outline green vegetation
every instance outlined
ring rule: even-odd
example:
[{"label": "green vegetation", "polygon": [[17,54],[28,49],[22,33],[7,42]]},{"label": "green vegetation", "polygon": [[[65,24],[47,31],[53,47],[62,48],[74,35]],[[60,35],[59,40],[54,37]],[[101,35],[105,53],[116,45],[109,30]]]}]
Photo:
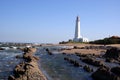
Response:
[{"label": "green vegetation", "polygon": [[89,42],[89,43],[94,44],[105,44],[103,45],[110,44],[120,44],[120,37],[116,36],[112,36],[112,37],[102,39]]},{"label": "green vegetation", "polygon": [[88,44],[90,42],[75,42],[71,39],[67,40],[69,41],[63,41],[58,43],[61,44],[66,44],[71,43],[84,44]]}]

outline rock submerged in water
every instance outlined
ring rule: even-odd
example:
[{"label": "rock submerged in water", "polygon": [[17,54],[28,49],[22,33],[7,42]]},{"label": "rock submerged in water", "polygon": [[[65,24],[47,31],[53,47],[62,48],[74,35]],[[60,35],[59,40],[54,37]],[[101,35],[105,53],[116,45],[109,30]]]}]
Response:
[{"label": "rock submerged in water", "polygon": [[93,68],[92,70],[88,65],[86,65],[82,68],[86,71],[89,72],[93,72]]},{"label": "rock submerged in water", "polygon": [[72,59],[72,58],[65,57],[64,60],[66,60],[70,63],[74,65],[76,67],[82,67],[82,65],[78,62],[77,61]]},{"label": "rock submerged in water", "polygon": [[47,48],[46,50],[49,55],[53,55],[53,53]]},{"label": "rock submerged in water", "polygon": [[6,50],[4,49],[0,47],[0,50]]},{"label": "rock submerged in water", "polygon": [[41,71],[38,66],[37,60],[39,60],[39,58],[35,56],[33,56],[33,52],[34,54],[36,50],[35,48],[27,48],[23,49],[24,52],[23,57],[24,61],[17,65],[16,66],[13,72],[14,74],[15,75],[10,75],[8,78],[8,80],[47,80],[47,79],[43,74]]},{"label": "rock submerged in water", "polygon": [[88,64],[93,65],[99,67],[100,66],[104,66],[104,62],[103,61],[99,61],[89,57],[84,57],[86,58],[81,58],[82,61]]}]

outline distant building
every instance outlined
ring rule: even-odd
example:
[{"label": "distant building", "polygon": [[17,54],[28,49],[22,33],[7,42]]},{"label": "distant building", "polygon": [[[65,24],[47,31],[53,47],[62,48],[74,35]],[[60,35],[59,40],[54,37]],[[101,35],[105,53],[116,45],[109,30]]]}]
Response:
[{"label": "distant building", "polygon": [[88,39],[81,36],[80,31],[80,20],[79,16],[77,16],[75,29],[75,35],[73,41],[76,42],[89,42],[89,40]]}]

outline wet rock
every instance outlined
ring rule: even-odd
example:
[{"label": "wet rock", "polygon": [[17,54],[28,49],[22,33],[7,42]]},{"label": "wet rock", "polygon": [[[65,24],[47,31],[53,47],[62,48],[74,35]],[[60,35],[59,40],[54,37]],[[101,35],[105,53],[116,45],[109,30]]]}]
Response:
[{"label": "wet rock", "polygon": [[89,72],[93,72],[93,68],[92,70],[88,65],[86,65],[82,68],[86,71]]},{"label": "wet rock", "polygon": [[0,48],[0,50],[4,50],[4,48]]},{"label": "wet rock", "polygon": [[76,61],[73,62],[75,63],[73,63],[75,67],[82,67],[82,65],[80,65],[80,63]]},{"label": "wet rock", "polygon": [[75,60],[71,59],[72,58],[65,57],[64,60],[65,60],[72,64],[76,67],[82,67],[82,65],[80,65],[80,63]]},{"label": "wet rock", "polygon": [[111,73],[112,72],[118,76],[120,77],[120,67],[114,67],[111,69]]},{"label": "wet rock", "polygon": [[21,75],[23,75],[25,72],[25,68],[24,70],[25,63],[23,62],[17,65],[16,66],[14,70],[14,74],[18,76]]},{"label": "wet rock", "polygon": [[53,55],[53,53],[47,48],[46,50],[49,55]]},{"label": "wet rock", "polygon": [[74,46],[73,49],[82,49],[80,47],[76,46]]},{"label": "wet rock", "polygon": [[16,55],[17,60],[18,59],[22,58],[22,56],[20,55]]},{"label": "wet rock", "polygon": [[8,77],[8,80],[15,80],[15,77],[11,75]]},{"label": "wet rock", "polygon": [[47,47],[46,49],[47,53],[49,50]]},{"label": "wet rock", "polygon": [[37,50],[33,48],[28,49],[30,48],[25,48],[24,50],[23,48],[24,54],[23,55],[24,61],[17,65],[14,70],[13,73],[15,74],[13,76],[9,76],[8,80],[47,80],[47,79],[43,74],[39,68],[38,65],[37,60],[39,60],[39,58],[35,56],[33,56],[33,53]]},{"label": "wet rock", "polygon": [[91,65],[98,66],[99,67],[100,66],[104,66],[104,62],[103,61],[99,61],[91,58],[89,57],[84,57],[86,58],[81,58],[82,61]]},{"label": "wet rock", "polygon": [[104,61],[112,63],[116,61],[112,58],[106,58],[106,60]]},{"label": "wet rock", "polygon": [[63,52],[62,54],[65,55],[67,54]]},{"label": "wet rock", "polygon": [[24,51],[22,52],[29,53],[35,53],[36,52],[36,48],[25,48],[20,50]]},{"label": "wet rock", "polygon": [[107,49],[107,50],[105,54],[104,56],[103,54],[103,57],[108,58],[117,59],[115,60],[120,59],[120,49],[115,47],[111,47],[113,48]]},{"label": "wet rock", "polygon": [[68,57],[64,57],[64,60],[69,60],[69,58]]},{"label": "wet rock", "polygon": [[74,60],[70,58],[68,61],[72,64],[74,64],[75,61]]},{"label": "wet rock", "polygon": [[110,70],[109,70],[105,67],[100,67],[97,71],[92,74],[92,78],[95,80],[120,80],[120,78],[117,76],[111,73]]},{"label": "wet rock", "polygon": [[80,53],[75,52],[76,56],[81,57],[83,55]]},{"label": "wet rock", "polygon": [[48,51],[49,56],[50,55],[52,55],[54,54],[50,51]]}]

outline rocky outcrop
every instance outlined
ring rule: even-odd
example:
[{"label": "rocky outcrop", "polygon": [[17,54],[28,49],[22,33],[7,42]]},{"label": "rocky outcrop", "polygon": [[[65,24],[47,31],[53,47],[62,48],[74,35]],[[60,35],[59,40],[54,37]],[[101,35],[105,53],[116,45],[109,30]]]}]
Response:
[{"label": "rocky outcrop", "polygon": [[4,49],[0,47],[0,50],[4,50]]},{"label": "rocky outcrop", "polygon": [[105,67],[100,67],[97,71],[92,74],[92,78],[95,80],[120,80],[120,76],[116,75],[117,74],[119,73],[120,75],[120,73],[115,70],[118,70],[118,68],[116,68],[110,69],[113,71],[111,72],[109,68]]},{"label": "rocky outcrop", "polygon": [[71,58],[65,57],[64,60],[65,60],[72,64],[76,67],[82,67],[82,65],[77,61]]},{"label": "rocky outcrop", "polygon": [[104,57],[108,58],[119,59],[120,57],[120,49],[115,47],[110,48],[112,49],[107,49],[106,53],[105,53]]},{"label": "rocky outcrop", "polygon": [[120,67],[115,67],[111,69],[111,73],[112,72],[118,76],[120,77]]},{"label": "rocky outcrop", "polygon": [[46,50],[49,55],[53,55],[53,53],[47,48]]},{"label": "rocky outcrop", "polygon": [[32,56],[34,55],[32,54],[36,52],[36,49],[34,48],[27,48],[23,49],[24,52],[23,57],[24,61],[17,65],[16,66],[13,72],[14,74],[15,75],[10,75],[8,78],[8,80],[47,80],[47,79],[43,74],[39,68],[38,65],[37,60],[39,60],[39,58],[35,56]]},{"label": "rocky outcrop", "polygon": [[115,47],[111,47],[113,48],[107,49],[107,50],[105,54],[105,55],[102,56],[106,58],[106,62],[115,62],[119,63],[120,61],[120,49]]},{"label": "rocky outcrop", "polygon": [[89,57],[84,57],[86,58],[81,58],[82,61],[88,64],[99,67],[100,66],[104,66],[104,62],[103,61],[99,61]]},{"label": "rocky outcrop", "polygon": [[86,71],[89,72],[93,72],[93,70],[94,69],[90,68],[90,66],[86,65],[82,68]]}]

